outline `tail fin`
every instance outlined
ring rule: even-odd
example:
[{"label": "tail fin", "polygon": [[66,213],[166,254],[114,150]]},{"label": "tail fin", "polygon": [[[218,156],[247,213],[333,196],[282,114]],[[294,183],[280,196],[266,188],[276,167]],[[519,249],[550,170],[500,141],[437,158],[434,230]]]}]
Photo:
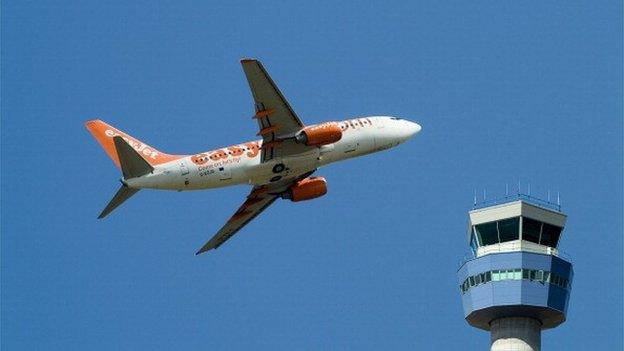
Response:
[{"label": "tail fin", "polygon": [[98,219],[102,219],[110,213],[116,208],[140,190],[136,188],[131,188],[124,184],[118,191],[110,201],[98,217]]},{"label": "tail fin", "polygon": [[[171,155],[163,153],[152,147],[111,126],[100,120],[92,120],[85,123],[85,126],[102,147],[118,168],[122,170],[123,175],[125,179],[135,178],[149,173],[153,171],[155,166],[164,163],[178,159],[185,156],[179,155]],[[124,183],[97,218],[103,218],[136,193],[139,189],[129,187]]]},{"label": "tail fin", "polygon": [[124,139],[130,147],[144,157],[146,162],[153,166],[175,160],[185,156],[181,155],[171,155],[164,153],[113,127],[100,120],[97,119],[85,122],[85,126],[102,147],[118,168],[122,168],[120,162],[114,142],[113,137],[118,136]]}]

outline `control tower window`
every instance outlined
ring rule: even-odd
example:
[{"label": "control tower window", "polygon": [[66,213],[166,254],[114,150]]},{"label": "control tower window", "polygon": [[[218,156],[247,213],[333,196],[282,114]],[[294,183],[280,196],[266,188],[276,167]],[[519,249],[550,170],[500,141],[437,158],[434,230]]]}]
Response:
[{"label": "control tower window", "polygon": [[514,217],[516,218],[511,218],[499,221],[498,222],[498,227],[500,242],[504,242],[511,241],[519,239],[519,217]]},{"label": "control tower window", "polygon": [[484,246],[517,240],[519,239],[519,217],[515,217],[493,222],[485,223],[476,225],[475,228],[479,241],[480,246]]},{"label": "control tower window", "polygon": [[475,227],[479,240],[481,246],[491,245],[499,243],[497,227],[497,222],[491,222],[477,225]]},{"label": "control tower window", "polygon": [[561,227],[538,221],[525,217],[523,217],[522,234],[524,240],[555,248],[557,247],[558,242],[562,229]]},{"label": "control tower window", "polygon": [[562,228],[552,225],[545,223],[543,223],[542,231],[541,235],[540,244],[545,245],[551,247],[557,247],[557,245]]},{"label": "control tower window", "polygon": [[523,217],[523,239],[535,243],[539,243],[541,228],[542,223],[538,221],[525,217]]},{"label": "control tower window", "polygon": [[470,242],[470,246],[473,253],[476,253],[477,249],[478,246],[476,237],[474,233],[475,232],[473,232],[470,237],[471,238]]}]

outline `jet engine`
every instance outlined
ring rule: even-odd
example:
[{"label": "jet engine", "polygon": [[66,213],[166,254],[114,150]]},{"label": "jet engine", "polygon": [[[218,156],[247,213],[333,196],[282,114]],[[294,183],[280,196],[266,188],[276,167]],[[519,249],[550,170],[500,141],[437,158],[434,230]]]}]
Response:
[{"label": "jet engine", "polygon": [[340,126],[337,122],[329,122],[305,128],[295,136],[298,143],[304,143],[309,146],[320,146],[337,142],[342,138],[342,130]]},{"label": "jet engine", "polygon": [[327,192],[326,180],[322,177],[310,177],[302,180],[291,186],[284,195],[283,197],[290,200],[294,202],[309,200],[320,197],[326,194]]}]

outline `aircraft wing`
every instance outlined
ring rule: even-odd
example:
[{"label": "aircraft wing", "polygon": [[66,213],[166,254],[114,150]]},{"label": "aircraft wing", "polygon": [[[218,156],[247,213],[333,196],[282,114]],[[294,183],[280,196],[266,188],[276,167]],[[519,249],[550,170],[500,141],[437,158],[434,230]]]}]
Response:
[{"label": "aircraft wing", "polygon": [[245,201],[238,209],[235,213],[217,233],[195,254],[198,255],[206,251],[217,248],[230,238],[273,203],[276,200],[293,184],[298,181],[307,177],[313,173],[313,171],[295,177],[291,177],[271,184],[259,186],[255,186],[247,197]]},{"label": "aircraft wing", "polygon": [[293,136],[300,130],[305,127],[260,62],[254,59],[242,59],[241,63],[249,84],[254,100],[256,113],[254,117],[257,121],[260,129],[258,133],[263,139],[263,144],[261,157],[261,161],[266,162],[275,158],[294,154],[306,151],[307,147],[303,145],[295,143]]}]

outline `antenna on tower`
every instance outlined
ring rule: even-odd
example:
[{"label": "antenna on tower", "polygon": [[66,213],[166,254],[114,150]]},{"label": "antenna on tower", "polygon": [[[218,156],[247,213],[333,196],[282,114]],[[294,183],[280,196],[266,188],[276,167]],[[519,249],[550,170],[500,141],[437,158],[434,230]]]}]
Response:
[{"label": "antenna on tower", "polygon": [[477,203],[477,192],[475,187],[474,190],[473,205],[474,206],[476,207]]},{"label": "antenna on tower", "polygon": [[521,183],[519,179],[518,181],[517,194],[520,195],[521,193]]},{"label": "antenna on tower", "polygon": [[558,190],[557,195],[557,205],[560,206],[561,206],[560,198],[560,194]]},{"label": "antenna on tower", "polygon": [[529,182],[528,185],[528,194],[526,195],[530,196],[531,194],[531,186]]},{"label": "antenna on tower", "polygon": [[547,193],[547,198],[549,204],[551,201],[551,192],[549,189]]},{"label": "antenna on tower", "polygon": [[483,192],[483,200],[485,203],[486,199],[486,190],[484,187]]},{"label": "antenna on tower", "polygon": [[506,183],[506,192],[505,194],[507,198],[509,195],[509,190],[508,183]]}]

